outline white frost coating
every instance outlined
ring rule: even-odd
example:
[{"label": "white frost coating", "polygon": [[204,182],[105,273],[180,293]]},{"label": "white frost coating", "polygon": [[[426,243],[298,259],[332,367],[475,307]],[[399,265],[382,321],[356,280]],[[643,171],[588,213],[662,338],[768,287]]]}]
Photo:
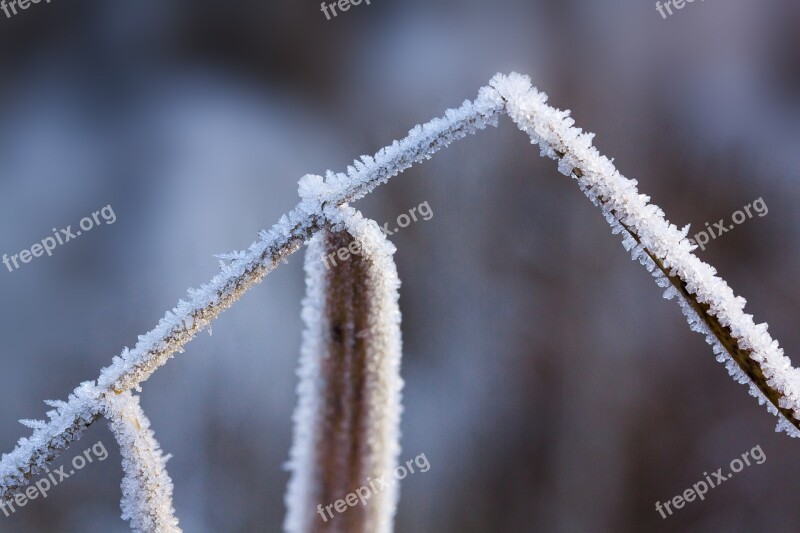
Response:
[{"label": "white frost coating", "polygon": [[[639,259],[652,271],[653,265],[647,264],[647,251],[658,258],[668,270],[670,275],[679,277],[685,284],[688,291],[710,307],[710,314],[718,319],[722,326],[729,328],[741,348],[752,351],[750,358],[758,364],[767,379],[767,384],[783,396],[780,407],[790,409],[796,418],[800,418],[800,370],[793,368],[776,341],[767,332],[767,324],[756,325],[750,315],[744,313],[745,299],[736,296],[724,280],[716,276],[716,270],[696,257],[692,252],[696,248],[686,240],[688,227],[681,230],[667,221],[662,210],[649,202],[650,198],[638,193],[635,180],[629,180],[621,175],[610,160],[600,154],[592,145],[593,135],[574,127],[568,111],[557,110],[546,104],[547,96],[532,87],[529,78],[518,74],[495,76],[490,85],[496,89],[506,103],[506,111],[520,129],[529,135],[533,143],[540,146],[542,155],[559,160],[559,170],[567,176],[575,175],[583,192],[597,205],[602,206],[615,233],[624,232],[626,249],[632,250],[633,259]],[[687,302],[681,297],[681,305],[692,329],[705,335],[721,362],[725,362],[729,372],[740,383],[750,382]],[[800,432],[781,417],[777,430],[786,431],[793,437],[800,437]],[[751,393],[762,403],[767,399],[751,382]],[[622,225],[630,229],[642,242],[638,245]],[[770,413],[779,414],[775,406],[767,402]],[[661,276],[661,285],[666,286],[670,282]],[[678,293],[669,290],[665,296],[671,297]]]},{"label": "white frost coating", "polygon": [[436,152],[453,142],[490,125],[496,125],[503,105],[491,88],[482,88],[475,102],[465,101],[460,108],[447,110],[444,118],[436,118],[425,124],[414,127],[405,138],[382,149],[373,156],[363,156],[348,167],[346,173],[327,172],[325,180],[319,176],[305,176],[301,182],[300,192],[302,201],[269,230],[260,232],[260,239],[251,244],[248,250],[219,255],[222,271],[199,289],[189,289],[189,301],[181,300],[175,308],[167,313],[153,330],[141,336],[133,349],[125,348],[120,356],[114,357],[111,365],[102,371],[98,385],[120,392],[135,387],[191,339],[253,284],[264,277],[317,230],[323,205],[337,206],[360,198],[417,162],[428,159]]},{"label": "white frost coating", "polygon": [[[119,393],[137,387],[203,329],[208,327],[214,319],[294,252],[321,227],[322,205],[335,206],[360,198],[414,164],[424,161],[451,143],[496,123],[503,110],[503,103],[492,88],[483,87],[474,102],[465,101],[459,108],[446,111],[445,116],[413,128],[407,137],[382,149],[373,156],[363,156],[347,168],[347,174],[327,172],[326,194],[322,196],[303,194],[303,200],[268,231],[262,231],[248,249],[219,255],[221,271],[198,289],[188,289],[188,301],[182,300],[162,317],[154,329],[140,337],[132,349],[124,348],[121,354],[113,357],[111,364],[102,370],[97,385],[101,391]],[[0,498],[6,497],[28,482],[22,473],[33,475],[56,457],[50,451],[60,451],[97,417],[83,406],[71,401],[70,408],[78,410],[74,423],[68,426],[61,419],[48,422],[47,426],[36,429],[30,438],[22,438],[15,449],[0,460]]]},{"label": "white frost coating", "polygon": [[159,445],[155,439],[148,420],[141,408],[138,397],[128,391],[119,395],[110,394],[105,399],[104,404],[105,408],[104,413],[120,447],[124,477],[121,485],[122,493],[121,506],[123,519],[130,521],[132,530],[138,533],[176,533],[181,531],[172,504],[173,483],[166,470],[166,463],[169,458],[162,455]]},{"label": "white frost coating", "polygon": [[[330,420],[331,406],[326,404],[325,396],[334,386],[326,381],[324,367],[326,358],[330,357],[331,327],[327,313],[326,295],[329,291],[329,272],[322,262],[326,252],[325,231],[320,231],[309,242],[305,260],[307,293],[303,303],[302,316],[305,325],[299,370],[298,405],[294,415],[294,443],[287,466],[292,473],[285,500],[288,511],[283,528],[290,533],[304,533],[322,528],[324,520],[317,512],[317,505],[325,506],[383,475],[390,475],[396,466],[399,453],[399,429],[402,381],[400,374],[401,352],[400,312],[398,303],[400,283],[392,256],[396,249],[384,236],[377,223],[366,219],[352,208],[326,207],[325,214],[334,231],[347,231],[361,247],[361,255],[368,265],[365,283],[369,297],[369,320],[366,330],[359,331],[357,336],[370,338],[366,352],[366,370],[361,391],[368,399],[367,415],[358,428],[358,441],[368,442],[368,452],[358,456],[358,471],[365,473],[362,479],[355,480],[355,485],[342,488],[330,479],[324,480],[343,493],[325,495],[321,479],[320,454],[327,454],[323,461],[330,461],[334,442],[352,443],[352,428],[346,424],[331,429],[334,424]],[[394,484],[370,496],[364,509],[351,508],[344,514],[327,517],[332,531],[350,531],[347,527],[359,527],[358,531],[384,533],[392,531],[398,493]],[[314,194],[313,186],[320,186],[319,178],[305,177],[300,184],[300,194]],[[357,526],[343,525],[356,512],[363,512],[366,520]],[[348,376],[342,379],[349,385],[358,382],[358,376]],[[323,434],[334,435],[333,439],[322,441]],[[344,408],[349,408],[348,401],[341,401]]]},{"label": "white frost coating", "polygon": [[0,464],[0,501],[4,501],[20,488],[26,485],[39,472],[73,441],[79,439],[84,429],[96,419],[100,410],[99,400],[101,392],[93,382],[84,382],[73,391],[67,402],[59,401],[46,401],[54,409],[47,412],[48,421],[20,421],[34,430],[30,438],[21,438],[13,452],[3,455]]},{"label": "white frost coating", "polygon": [[[112,391],[118,393],[137,387],[220,314],[320,229],[324,220],[323,207],[335,207],[360,198],[417,162],[423,161],[452,142],[493,124],[504,111],[541,147],[543,155],[559,160],[559,170],[569,176],[579,169],[578,182],[583,192],[613,220],[612,231],[633,239],[626,227],[639,236],[641,243],[625,239],[624,244],[666,290],[668,299],[679,294],[655,268],[648,251],[668,267],[670,276],[679,276],[699,301],[709,305],[711,314],[730,330],[742,348],[752,351],[751,357],[767,378],[767,384],[782,395],[779,406],[800,415],[800,370],[793,368],[776,341],[767,333],[767,324],[756,325],[744,311],[745,299],[737,297],[712,267],[695,258],[686,237],[689,228],[680,230],[666,221],[660,208],[648,204],[649,198],[638,194],[635,181],[622,178],[612,163],[591,146],[592,136],[574,127],[568,113],[546,105],[546,95],[531,87],[528,77],[495,75],[489,86],[481,89],[477,99],[410,131],[408,136],[379,151],[374,157],[364,156],[342,173],[327,172],[326,178],[307,176],[301,186],[301,202],[246,250],[221,255],[221,272],[199,289],[189,289],[189,301],[182,300],[130,349],[126,348],[101,373],[96,386],[92,381],[79,386],[67,402],[51,402],[50,421],[25,423],[33,429],[32,437],[20,439],[15,449],[0,459],[0,500],[11,497],[98,417],[98,399]],[[709,331],[682,296],[678,296],[692,329],[705,333],[716,354],[738,381],[747,381],[718,340],[708,338]],[[779,412],[751,382],[751,392],[774,413]],[[780,420],[778,429],[800,436],[793,424]]]},{"label": "white frost coating", "polygon": [[[298,403],[293,416],[294,427],[293,444],[286,468],[292,472],[285,497],[287,512],[283,528],[290,533],[304,533],[310,530],[309,525],[313,523],[316,504],[327,505],[328,502],[314,501],[317,492],[314,482],[316,437],[315,430],[318,425],[318,417],[323,403],[317,391],[321,371],[319,354],[325,353],[325,343],[319,331],[324,321],[325,269],[321,259],[325,254],[324,236],[321,231],[309,240],[305,260],[306,295],[302,303],[301,316],[305,326],[301,348],[300,366],[297,372],[300,381],[297,387]],[[304,189],[301,181],[301,194]]]}]

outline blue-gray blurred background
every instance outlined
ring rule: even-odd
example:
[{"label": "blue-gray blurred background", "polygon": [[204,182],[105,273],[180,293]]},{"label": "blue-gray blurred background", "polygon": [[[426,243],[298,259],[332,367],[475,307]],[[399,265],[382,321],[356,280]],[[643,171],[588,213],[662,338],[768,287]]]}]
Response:
[{"label": "blue-gray blurred background", "polygon": [[[555,105],[572,109],[579,125],[598,134],[596,144],[680,226],[691,222],[697,231],[761,197],[770,210],[712,241],[699,255],[717,268],[791,354],[800,348],[800,255],[800,40],[797,1],[696,1],[664,21],[650,1],[371,1],[327,21],[316,1],[176,1],[103,2],[52,0],[0,21],[0,253],[14,254],[110,203],[118,219],[102,226],[11,273],[0,268],[0,450],[9,451],[28,430],[15,421],[44,416],[44,399],[62,399],[155,324],[191,287],[200,285],[218,271],[212,254],[243,248],[297,202],[296,182],[304,174],[344,169],[356,155],[369,154],[469,97],[497,71],[528,73]],[[728,376],[701,337],[690,332],[675,302],[666,302],[646,271],[630,260],[593,205],[505,119],[500,126],[463,140],[355,205],[382,224],[427,200],[435,215],[394,235],[402,286],[405,404],[402,459],[425,453],[432,467],[403,481],[397,521],[398,532],[575,531],[797,531],[800,443],[773,431],[775,419]],[[142,403],[170,460],[178,516],[187,532],[280,531],[301,327],[302,256],[298,253],[229,311],[143,386]],[[100,439],[112,453],[0,522],[1,532],[127,532],[119,513],[121,471],[116,443],[102,422],[63,456],[66,461]],[[768,457],[664,520],[654,508],[756,445]]]}]

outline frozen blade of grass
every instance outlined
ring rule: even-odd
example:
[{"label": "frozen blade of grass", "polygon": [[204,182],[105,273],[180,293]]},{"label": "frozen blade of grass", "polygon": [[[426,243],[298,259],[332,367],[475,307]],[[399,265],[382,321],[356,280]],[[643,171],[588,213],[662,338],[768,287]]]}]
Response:
[{"label": "frozen blade of grass", "polygon": [[559,171],[576,179],[581,189],[591,201],[602,209],[614,233],[623,233],[623,243],[634,259],[641,262],[651,270],[657,267],[656,275],[667,285],[673,286],[666,296],[678,295],[691,329],[705,335],[721,362],[725,362],[729,373],[738,382],[751,384],[750,393],[766,403],[769,411],[779,416],[777,431],[786,431],[791,437],[800,437],[800,373],[767,332],[767,324],[754,324],[751,316],[744,313],[745,299],[736,296],[726,282],[717,276],[714,268],[703,262],[692,253],[695,248],[686,239],[687,228],[680,230],[665,219],[663,211],[649,202],[649,197],[638,193],[636,181],[623,177],[610,160],[600,154],[592,144],[593,135],[576,128],[569,112],[553,108],[547,104],[547,96],[531,86],[529,78],[516,74],[495,76],[490,84],[498,91],[506,105],[506,111],[519,128],[530,136],[532,143],[540,146],[542,156],[557,160]]},{"label": "frozen blade of grass", "polygon": [[[398,298],[399,281],[392,256],[396,249],[384,237],[376,222],[365,220],[351,208],[330,209],[330,224],[311,240],[306,254],[307,294],[303,304],[304,334],[298,386],[299,402],[294,415],[294,442],[288,466],[292,474],[286,497],[287,513],[284,529],[291,533],[328,532],[366,533],[387,533],[391,531],[397,499],[397,487],[393,484],[375,493],[370,487],[370,480],[389,474],[395,469],[399,450],[400,395],[403,383],[400,374],[401,343]],[[327,506],[364,486],[370,493],[368,499],[332,516],[317,506]],[[338,250],[360,250],[343,261],[336,256]]]},{"label": "frozen blade of grass", "polygon": [[[687,307],[682,307],[690,322],[696,317],[706,326],[700,332],[705,334],[707,343],[713,346],[717,344],[723,348],[726,355],[733,360],[749,381],[757,390],[750,390],[753,396],[766,399],[769,403],[770,411],[774,414],[780,413],[795,428],[800,429],[800,422],[795,418],[792,410],[781,406],[782,393],[770,385],[760,366],[752,358],[753,351],[742,347],[739,340],[733,335],[730,327],[722,325],[719,319],[711,313],[711,305],[699,301],[697,295],[689,291],[685,281],[676,275],[671,275],[661,260],[645,248],[647,254],[675,290],[675,292],[691,310],[693,314],[686,313]],[[625,228],[637,242],[641,242],[637,235],[627,228]],[[793,437],[798,437],[797,432],[784,428]],[[718,357],[719,362],[726,362],[728,357]],[[732,373],[733,378],[737,379],[737,373]]]},{"label": "frozen blade of grass", "polygon": [[166,470],[166,462],[168,458],[163,455],[150,427],[150,423],[140,406],[139,398],[128,392],[118,395],[111,394],[104,398],[104,414],[120,447],[123,469],[125,474],[121,485],[122,493],[121,506],[123,519],[130,522],[132,530],[137,533],[181,533],[172,503],[173,483]]}]

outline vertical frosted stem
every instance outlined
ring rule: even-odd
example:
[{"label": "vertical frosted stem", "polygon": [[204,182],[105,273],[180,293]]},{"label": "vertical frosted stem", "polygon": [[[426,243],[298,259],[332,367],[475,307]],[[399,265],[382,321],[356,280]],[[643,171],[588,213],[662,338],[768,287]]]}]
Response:
[{"label": "vertical frosted stem", "polygon": [[[307,294],[303,305],[304,334],[299,375],[299,403],[295,416],[295,439],[290,461],[292,475],[287,496],[288,513],[284,527],[290,532],[325,532],[370,533],[391,531],[397,498],[396,485],[377,482],[379,478],[390,479],[398,457],[401,379],[400,374],[401,343],[398,298],[399,281],[392,257],[395,249],[384,237],[376,223],[365,219],[349,207],[330,209],[326,215],[329,222],[310,242],[306,257]],[[331,505],[360,490],[360,500],[340,513]]]},{"label": "vertical frosted stem", "polygon": [[106,417],[120,447],[124,477],[122,483],[122,498],[121,502],[122,518],[129,521],[134,532],[141,533],[181,533],[172,503],[173,483],[166,470],[166,462],[169,457],[164,457],[150,427],[150,423],[139,403],[139,398],[128,392],[118,395],[109,395],[104,399]]}]

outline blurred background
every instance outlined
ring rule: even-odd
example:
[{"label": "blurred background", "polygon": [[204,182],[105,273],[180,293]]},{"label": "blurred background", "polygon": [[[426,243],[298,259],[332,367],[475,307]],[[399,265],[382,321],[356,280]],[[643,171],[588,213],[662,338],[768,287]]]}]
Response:
[{"label": "blurred background", "polygon": [[[31,431],[15,421],[45,416],[44,399],[64,399],[80,381],[94,379],[111,358],[151,328],[182,296],[217,273],[215,253],[244,248],[297,202],[296,181],[304,174],[344,169],[357,155],[369,154],[476,93],[495,72],[527,72],[557,107],[571,108],[579,126],[597,133],[596,143],[679,227],[691,222],[694,233],[761,197],[770,210],[710,242],[699,257],[713,264],[791,355],[800,347],[800,255],[800,34],[796,31],[800,4],[791,0],[694,2],[664,21],[650,1],[371,1],[327,21],[317,2],[187,1],[92,2],[52,0],[0,22],[0,253],[14,254],[110,203],[118,220],[102,226],[11,273],[0,268],[0,450],[6,452]],[[800,443],[774,431],[775,419],[726,374],[701,336],[690,332],[676,304],[665,300],[647,272],[628,257],[596,208],[505,118],[500,125],[461,141],[355,204],[381,225],[427,200],[435,215],[393,235],[402,285],[405,397],[401,459],[425,453],[432,467],[403,481],[396,528],[398,532],[573,531],[797,531]],[[302,256],[298,253],[261,284],[145,383],[141,402],[170,461],[178,517],[186,532],[280,531],[301,329]],[[128,532],[119,510],[121,471],[116,442],[104,423],[98,423],[61,458],[63,463],[99,440],[112,453],[0,522],[0,532]],[[767,461],[750,467],[664,521],[654,508],[757,445]]]}]

